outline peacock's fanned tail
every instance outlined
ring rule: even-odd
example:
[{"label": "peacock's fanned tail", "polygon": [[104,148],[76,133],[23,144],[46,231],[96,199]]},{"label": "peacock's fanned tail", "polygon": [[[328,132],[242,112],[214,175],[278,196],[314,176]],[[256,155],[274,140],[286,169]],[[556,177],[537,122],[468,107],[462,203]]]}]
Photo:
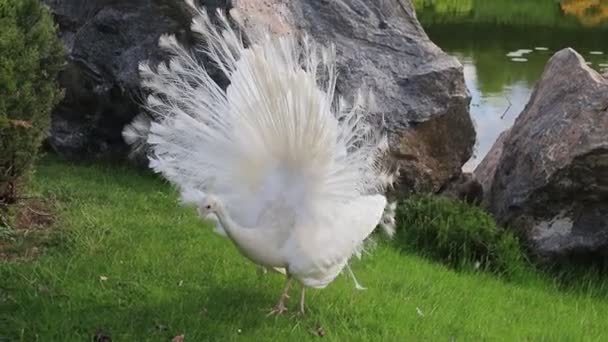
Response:
[{"label": "peacock's fanned tail", "polygon": [[216,84],[193,52],[178,43],[174,36],[162,36],[158,45],[171,54],[170,62],[153,67],[144,63],[139,68],[145,87],[151,90],[144,107],[158,119],[150,124],[147,142],[152,148],[151,167],[180,188],[184,202],[195,202],[206,193],[212,193],[224,199],[235,208],[247,202],[241,213],[244,223],[261,215],[263,208],[278,202],[285,207],[298,208],[298,212],[309,213],[318,208],[337,203],[345,203],[364,194],[379,192],[385,185],[385,178],[377,162],[388,146],[385,137],[365,119],[372,94],[360,90],[350,103],[335,94],[336,79],[335,48],[320,46],[306,36],[298,38],[291,36],[274,37],[264,32],[250,37],[246,48],[242,38],[219,9],[213,24],[207,12],[187,1],[197,11],[191,29],[202,37],[195,50],[205,53],[231,83],[225,91]]}]

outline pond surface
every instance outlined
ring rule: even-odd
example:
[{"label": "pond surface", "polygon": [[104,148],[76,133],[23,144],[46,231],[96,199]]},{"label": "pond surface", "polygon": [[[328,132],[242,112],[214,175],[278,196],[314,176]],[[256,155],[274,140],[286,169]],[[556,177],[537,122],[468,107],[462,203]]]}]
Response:
[{"label": "pond surface", "polygon": [[477,128],[477,143],[474,157],[462,169],[470,172],[485,156],[500,133],[511,126],[528,101],[535,83],[539,78],[548,59],[557,51],[566,47],[571,47],[578,51],[592,67],[601,72],[608,71],[608,0],[414,0],[418,18],[431,39],[446,52],[457,57],[463,65],[466,83],[472,96],[471,114]]}]

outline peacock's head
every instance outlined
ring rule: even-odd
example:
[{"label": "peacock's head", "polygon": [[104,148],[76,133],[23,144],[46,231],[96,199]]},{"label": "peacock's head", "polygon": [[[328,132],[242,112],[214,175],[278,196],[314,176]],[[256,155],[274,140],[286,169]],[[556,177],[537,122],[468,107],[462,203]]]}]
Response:
[{"label": "peacock's head", "polygon": [[205,218],[209,215],[213,213],[216,213],[218,209],[220,204],[218,199],[213,196],[206,196],[201,202],[198,208],[198,213],[201,218]]}]

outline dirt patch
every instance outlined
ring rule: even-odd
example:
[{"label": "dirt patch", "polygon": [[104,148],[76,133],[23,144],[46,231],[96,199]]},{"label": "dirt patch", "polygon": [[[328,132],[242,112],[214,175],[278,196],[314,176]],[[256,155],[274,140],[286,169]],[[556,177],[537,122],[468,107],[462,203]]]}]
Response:
[{"label": "dirt patch", "polygon": [[35,199],[18,204],[18,206],[15,223],[15,229],[20,230],[45,229],[52,227],[56,220],[54,202],[46,199]]},{"label": "dirt patch", "polygon": [[56,214],[57,208],[55,200],[46,198],[30,198],[28,199],[23,199],[7,208],[2,209],[3,218],[2,222],[9,227],[0,227],[0,260],[30,260],[40,255],[51,240],[57,218]]}]

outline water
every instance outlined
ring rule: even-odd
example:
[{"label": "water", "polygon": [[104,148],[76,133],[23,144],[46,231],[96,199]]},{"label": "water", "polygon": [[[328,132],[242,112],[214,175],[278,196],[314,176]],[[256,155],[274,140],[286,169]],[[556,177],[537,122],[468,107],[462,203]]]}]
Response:
[{"label": "water", "polygon": [[419,20],[432,40],[446,52],[457,57],[463,63],[465,80],[472,96],[471,114],[477,129],[477,143],[474,157],[462,169],[470,172],[485,156],[500,133],[509,128],[527,103],[535,83],[539,78],[548,59],[557,51],[566,47],[572,47],[580,53],[592,67],[601,72],[608,72],[608,0],[414,0]]}]

